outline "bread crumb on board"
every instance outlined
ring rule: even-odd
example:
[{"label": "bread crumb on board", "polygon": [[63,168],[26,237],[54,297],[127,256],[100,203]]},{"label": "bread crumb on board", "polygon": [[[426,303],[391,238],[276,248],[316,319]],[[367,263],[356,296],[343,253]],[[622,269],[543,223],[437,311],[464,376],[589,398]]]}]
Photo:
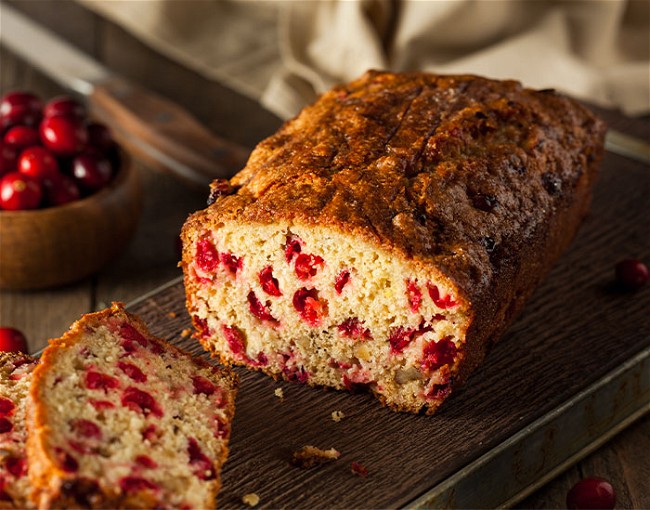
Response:
[{"label": "bread crumb on board", "polygon": [[306,445],[293,453],[292,460],[292,464],[298,467],[305,469],[336,460],[340,457],[340,452],[333,448],[326,450],[321,449],[310,445]]},{"label": "bread crumb on board", "polygon": [[186,338],[190,336],[192,332],[192,330],[188,328],[187,329],[183,329],[180,334],[182,338]]},{"label": "bread crumb on board", "polygon": [[260,500],[259,496],[255,493],[246,493],[242,498],[242,502],[247,505],[251,507],[254,507],[258,505]]},{"label": "bread crumb on board", "polygon": [[173,311],[171,311],[166,314],[166,317],[170,318],[174,318],[177,317],[177,313]]},{"label": "bread crumb on board", "polygon": [[283,388],[276,388],[274,393],[276,397],[277,397],[281,400],[285,399],[284,398],[284,393],[282,389]]},{"label": "bread crumb on board", "polygon": [[341,411],[333,411],[331,415],[332,416],[332,420],[336,422],[340,422],[345,416],[345,414]]}]

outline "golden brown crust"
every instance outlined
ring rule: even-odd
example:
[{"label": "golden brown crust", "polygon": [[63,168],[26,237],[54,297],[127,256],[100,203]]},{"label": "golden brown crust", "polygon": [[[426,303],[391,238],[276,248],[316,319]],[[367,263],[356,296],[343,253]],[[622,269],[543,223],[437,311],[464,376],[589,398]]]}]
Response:
[{"label": "golden brown crust", "polygon": [[[144,322],[138,317],[126,311],[123,303],[114,302],[111,307],[98,312],[87,314],[73,324],[62,337],[50,340],[33,375],[29,401],[27,454],[30,466],[29,476],[32,487],[31,499],[40,508],[150,508],[158,502],[142,499],[147,494],[125,495],[116,489],[112,493],[101,489],[98,485],[65,472],[52,461],[50,449],[47,411],[43,403],[47,397],[46,388],[42,383],[48,371],[55,367],[57,358],[61,353],[82,340],[84,331],[101,324],[110,317],[116,317],[133,325],[147,338],[153,338]],[[234,405],[238,384],[238,376],[227,367],[219,367],[219,378],[232,397],[228,399],[224,409],[229,423],[234,419]],[[220,469],[229,454],[226,440],[223,449],[214,463],[216,478],[210,500],[215,501],[220,487]],[[204,360],[195,358],[189,353],[172,344],[166,343],[166,347],[193,359],[195,363],[203,367],[212,367]]]},{"label": "golden brown crust", "polygon": [[[455,384],[462,382],[482,360],[487,350],[522,308],[525,301],[573,237],[587,210],[602,151],[606,125],[580,104],[553,91],[534,91],[514,81],[498,81],[470,75],[440,76],[422,73],[398,74],[370,71],[356,81],[334,88],[255,148],[245,168],[230,181],[236,193],[218,198],[212,206],[191,216],[184,228],[185,233],[210,229],[229,221],[254,224],[271,224],[278,221],[311,225],[326,225],[370,242],[425,267],[436,267],[455,284],[458,297],[471,306],[472,314],[461,371],[455,378]],[[191,254],[186,252],[183,266],[189,267]],[[189,293],[192,285],[186,277]]]}]

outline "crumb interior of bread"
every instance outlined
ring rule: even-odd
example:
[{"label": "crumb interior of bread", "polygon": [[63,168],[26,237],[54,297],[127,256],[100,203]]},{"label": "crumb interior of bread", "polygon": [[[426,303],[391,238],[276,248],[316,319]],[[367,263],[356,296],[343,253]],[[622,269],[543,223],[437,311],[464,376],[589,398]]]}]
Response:
[{"label": "crumb interior of bread", "polygon": [[[54,464],[68,471],[69,476],[97,482],[105,494],[112,495],[120,491],[125,479],[130,479],[133,492],[143,491],[166,507],[210,507],[210,498],[214,498],[216,472],[210,473],[210,466],[206,465],[205,476],[197,476],[197,463],[193,464],[188,449],[189,438],[194,438],[202,453],[213,463],[220,458],[225,444],[218,431],[228,420],[221,405],[226,397],[219,391],[211,396],[193,391],[193,377],[199,375],[213,382],[218,388],[220,382],[208,367],[197,367],[189,357],[163,347],[162,352],[153,352],[134,342],[126,353],[119,332],[120,322],[108,322],[86,327],[82,339],[67,348],[59,350],[53,363],[46,375],[42,392],[49,430],[46,438],[48,451]],[[135,388],[151,395],[159,412],[125,406],[124,397],[129,388]],[[89,387],[88,372],[99,373],[118,382],[105,387]],[[136,381],[119,367],[119,361],[136,366],[146,377],[146,381]],[[97,426],[100,431],[99,435],[85,433],[78,420],[85,420]],[[70,469],[70,457],[77,467]],[[150,481],[156,488],[147,488]],[[146,456],[147,462],[138,461]]]},{"label": "crumb interior of bread", "polygon": [[[302,382],[351,389],[359,385],[367,386],[390,405],[407,409],[435,406],[446,394],[462,349],[467,322],[466,309],[448,281],[433,271],[423,271],[413,263],[355,237],[324,227],[308,227],[297,225],[243,225],[224,224],[215,231],[195,232],[193,238],[187,241],[191,263],[186,267],[189,308],[199,326],[199,338],[206,347],[232,362],[246,365]],[[312,306],[304,313],[305,295]]]}]

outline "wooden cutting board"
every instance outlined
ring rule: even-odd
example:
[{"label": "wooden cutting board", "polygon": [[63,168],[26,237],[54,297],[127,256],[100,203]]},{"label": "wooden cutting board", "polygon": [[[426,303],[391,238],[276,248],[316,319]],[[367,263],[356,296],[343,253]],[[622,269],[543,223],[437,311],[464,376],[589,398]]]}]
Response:
[{"label": "wooden cutting board", "polygon": [[[242,495],[255,492],[260,498],[259,508],[299,508],[489,507],[512,504],[650,408],[650,285],[635,293],[621,292],[613,283],[613,266],[624,257],[650,259],[650,167],[609,153],[604,159],[591,213],[571,247],[530,300],[524,312],[489,355],[484,366],[433,416],[416,416],[388,411],[370,396],[314,389],[291,383],[278,383],[263,375],[242,370],[229,459],[223,471],[223,489],[219,497],[220,508],[243,508]],[[185,309],[182,283],[179,279],[128,305],[149,324],[153,332],[198,354],[202,348],[186,334],[191,325]],[[305,471],[289,463],[293,451],[307,444],[341,451],[340,460]],[[350,466],[354,460],[368,469],[366,478],[353,474]],[[333,411],[341,411],[345,417],[337,423],[331,417]],[[277,387],[283,389],[284,399],[275,395]]]}]

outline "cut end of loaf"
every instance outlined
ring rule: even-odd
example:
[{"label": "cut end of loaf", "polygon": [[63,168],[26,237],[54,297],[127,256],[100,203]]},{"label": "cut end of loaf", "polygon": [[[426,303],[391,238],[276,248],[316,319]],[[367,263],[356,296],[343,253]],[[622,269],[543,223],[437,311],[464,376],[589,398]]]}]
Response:
[{"label": "cut end of loaf", "polygon": [[31,508],[28,499],[29,492],[28,467],[25,448],[26,436],[25,424],[26,412],[26,399],[30,385],[32,372],[36,364],[36,360],[28,355],[14,352],[0,352],[0,508]]},{"label": "cut end of loaf", "polygon": [[77,322],[66,336],[52,342],[35,373],[32,394],[34,405],[34,427],[29,436],[30,477],[35,488],[34,500],[42,507],[80,506],[90,508],[151,508],[156,507],[191,508],[213,508],[219,485],[220,470],[227,454],[227,446],[233,414],[236,382],[233,375],[203,362],[148,334],[139,320],[114,305],[113,309],[89,315]]},{"label": "cut end of loaf", "polygon": [[394,410],[433,412],[450,393],[459,362],[463,358],[464,338],[469,322],[466,303],[450,281],[434,270],[421,268],[415,263],[353,235],[340,232],[334,228],[278,223],[271,225],[240,224],[231,221],[213,230],[185,228],[184,236],[184,268],[189,310],[202,345],[226,363],[242,365],[291,381],[348,390],[369,389]]}]

